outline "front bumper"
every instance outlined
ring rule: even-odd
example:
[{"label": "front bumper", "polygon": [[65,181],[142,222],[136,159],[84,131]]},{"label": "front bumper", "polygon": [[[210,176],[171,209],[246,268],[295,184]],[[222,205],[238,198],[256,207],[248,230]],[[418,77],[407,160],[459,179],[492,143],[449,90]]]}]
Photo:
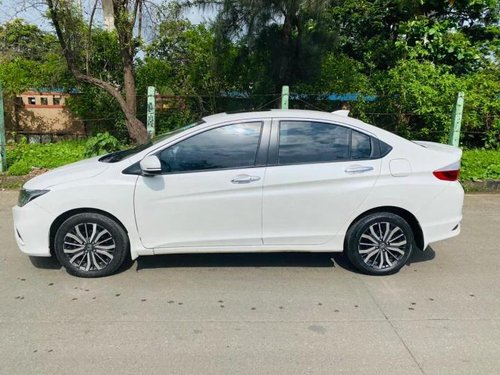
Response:
[{"label": "front bumper", "polygon": [[51,256],[49,242],[50,225],[53,221],[53,217],[49,213],[34,202],[30,202],[22,207],[17,206],[13,207],[14,229],[14,233],[18,246],[22,252],[31,256],[36,256],[47,257]]}]

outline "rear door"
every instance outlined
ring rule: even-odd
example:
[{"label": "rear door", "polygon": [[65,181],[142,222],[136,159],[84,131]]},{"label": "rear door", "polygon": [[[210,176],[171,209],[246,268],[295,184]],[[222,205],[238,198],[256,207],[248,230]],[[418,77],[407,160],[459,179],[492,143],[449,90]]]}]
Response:
[{"label": "rear door", "polygon": [[265,174],[263,201],[263,244],[321,244],[330,240],[368,195],[380,173],[381,161],[377,157],[379,151],[377,140],[369,135],[334,123],[291,119],[273,119],[269,157],[269,165]]}]

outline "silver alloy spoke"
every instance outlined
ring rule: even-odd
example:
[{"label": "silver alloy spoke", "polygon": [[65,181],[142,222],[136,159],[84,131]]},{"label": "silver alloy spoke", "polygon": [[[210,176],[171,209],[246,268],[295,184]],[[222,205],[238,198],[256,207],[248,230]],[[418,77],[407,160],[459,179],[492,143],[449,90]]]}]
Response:
[{"label": "silver alloy spoke", "polygon": [[96,253],[107,256],[108,258],[113,259],[113,255],[105,251],[101,250],[96,250]]},{"label": "silver alloy spoke", "polygon": [[385,254],[385,258],[389,266],[392,266],[392,262],[389,260],[389,256],[387,252]]},{"label": "silver alloy spoke", "polygon": [[[101,230],[99,233],[96,237],[94,241],[97,244],[107,241],[113,238],[111,236],[109,233],[106,229]],[[109,234],[110,237],[100,242],[98,241],[102,238],[101,237],[105,235],[105,234]]]},{"label": "silver alloy spoke", "polygon": [[374,244],[378,244],[378,241],[376,239],[369,235],[365,233],[360,237],[366,239],[370,241]]},{"label": "silver alloy spoke", "polygon": [[113,244],[111,245],[104,246],[102,245],[95,245],[95,248],[99,250],[111,250],[115,248],[115,245]]},{"label": "silver alloy spoke", "polygon": [[399,235],[393,238],[389,241],[387,242],[393,242],[401,238],[402,237],[404,237],[404,234],[401,232]]},{"label": "silver alloy spoke", "polygon": [[79,251],[81,251],[85,249],[85,246],[83,245],[73,249],[69,249],[63,248],[63,252],[67,254],[73,254]]},{"label": "silver alloy spoke", "polygon": [[70,260],[71,263],[75,262],[77,258],[85,254],[84,250],[83,252],[82,250],[81,252],[74,255]]},{"label": "silver alloy spoke", "polygon": [[91,252],[92,262],[94,266],[97,270],[100,270],[101,268],[98,263],[95,257],[95,255],[96,254],[92,253]]},{"label": "silver alloy spoke", "polygon": [[381,264],[383,256],[383,255],[381,251],[379,251],[373,262],[373,265],[376,265],[377,264],[377,260],[380,258],[379,266],[378,267],[379,269],[382,268],[382,262]]},{"label": "silver alloy spoke", "polygon": [[393,239],[394,235],[399,231],[400,231],[400,229],[399,227],[395,227],[391,232],[386,240],[388,242],[392,241],[398,238],[402,235],[404,235],[401,233],[397,238]]},{"label": "silver alloy spoke", "polygon": [[90,252],[87,252],[86,255],[86,265],[85,270],[88,271],[90,270],[91,264],[91,257]]},{"label": "silver alloy spoke", "polygon": [[397,243],[390,243],[388,244],[392,247],[396,246],[397,247],[405,245],[408,242],[405,240],[402,241]]},{"label": "silver alloy spoke", "polygon": [[378,250],[378,247],[376,246],[372,246],[371,248],[360,250],[359,251],[360,254],[365,254],[370,252],[374,250]]},{"label": "silver alloy spoke", "polygon": [[101,260],[104,265],[106,265],[111,261],[109,260],[107,261],[102,258],[99,254],[100,253],[96,252],[95,253],[94,255]]},{"label": "silver alloy spoke", "polygon": [[380,222],[376,223],[378,224],[378,228],[379,238],[381,240],[383,240],[381,225],[381,223]]},{"label": "silver alloy spoke", "polygon": [[380,241],[380,240],[379,236],[375,233],[374,229],[374,225],[372,225],[372,227],[371,225],[369,229],[370,231],[370,232],[374,238],[378,241]]},{"label": "silver alloy spoke", "polygon": [[76,226],[75,227],[76,233],[78,236],[79,237],[84,241],[82,242],[87,242],[87,237],[86,237],[82,234],[80,230],[79,225],[78,225]]},{"label": "silver alloy spoke", "polygon": [[404,253],[404,251],[398,248],[390,246],[389,246],[386,248],[392,251],[395,251],[401,254],[402,256]]},{"label": "silver alloy spoke", "polygon": [[365,263],[374,255],[380,253],[380,249],[377,248],[377,249],[373,251],[364,258]]},{"label": "silver alloy spoke", "polygon": [[71,233],[67,233],[66,236],[67,237],[68,237],[75,240],[76,241],[80,244],[82,244],[86,241],[83,239],[82,239]]},{"label": "silver alloy spoke", "polygon": [[386,240],[390,232],[390,224],[389,222],[385,222],[385,230],[384,234],[382,238],[383,241],[387,241]]},{"label": "silver alloy spoke", "polygon": [[65,241],[64,244],[67,245],[80,247],[78,246],[84,246],[84,244],[72,242]]},{"label": "silver alloy spoke", "polygon": [[97,224],[93,223],[92,226],[92,231],[89,238],[89,242],[93,242],[93,240],[96,234],[97,230]]},{"label": "silver alloy spoke", "polygon": [[[386,250],[387,250],[387,253],[391,255],[394,259],[398,259],[398,256],[393,253],[392,250],[391,251],[388,247]],[[403,252],[402,255],[404,254]]]}]

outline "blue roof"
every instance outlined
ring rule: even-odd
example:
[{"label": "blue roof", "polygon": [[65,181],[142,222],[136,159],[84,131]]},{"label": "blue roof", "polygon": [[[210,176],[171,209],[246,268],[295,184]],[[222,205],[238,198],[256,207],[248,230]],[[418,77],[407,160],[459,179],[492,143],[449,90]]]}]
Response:
[{"label": "blue roof", "polygon": [[81,93],[79,92],[81,91],[76,88],[56,88],[44,87],[40,87],[38,88],[34,88],[31,90],[38,92],[55,92],[63,94],[63,93],[76,94]]},{"label": "blue roof", "polygon": [[[364,95],[356,93],[342,93],[344,94],[335,93],[315,95],[305,94],[299,94],[295,93],[290,95],[290,99],[293,100],[301,99],[303,100],[312,98],[321,99],[319,100],[340,101],[345,102],[352,101],[356,101],[363,100],[369,102],[376,101],[377,97],[373,95]],[[226,97],[233,98],[244,98],[249,99],[252,95],[246,92],[230,91],[221,92],[221,95]],[[280,94],[276,94],[277,97]]]}]

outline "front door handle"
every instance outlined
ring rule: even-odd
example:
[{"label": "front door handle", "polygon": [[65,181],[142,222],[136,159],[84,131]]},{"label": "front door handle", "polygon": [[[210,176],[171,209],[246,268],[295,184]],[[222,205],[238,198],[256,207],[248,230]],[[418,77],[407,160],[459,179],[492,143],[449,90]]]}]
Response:
[{"label": "front door handle", "polygon": [[375,169],[371,166],[366,166],[354,165],[356,166],[351,166],[345,169],[345,172],[350,174],[354,174],[363,173],[374,170]]},{"label": "front door handle", "polygon": [[261,180],[259,176],[252,176],[244,174],[243,175],[239,175],[233,178],[231,181],[234,184],[245,184]]}]

